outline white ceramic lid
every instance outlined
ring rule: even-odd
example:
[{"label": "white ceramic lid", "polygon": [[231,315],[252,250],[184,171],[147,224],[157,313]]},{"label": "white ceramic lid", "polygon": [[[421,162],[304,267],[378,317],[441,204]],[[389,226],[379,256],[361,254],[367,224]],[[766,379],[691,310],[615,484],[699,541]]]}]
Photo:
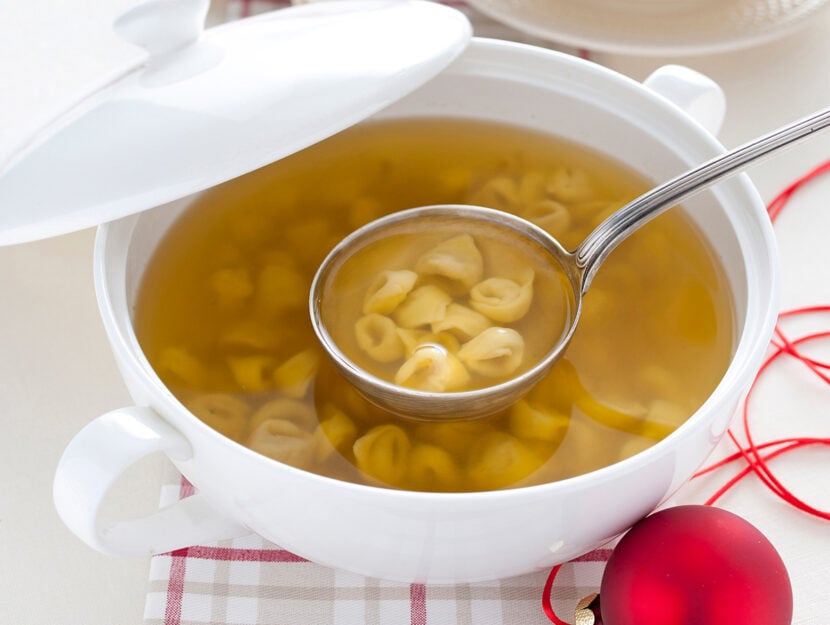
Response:
[{"label": "white ceramic lid", "polygon": [[0,245],[26,242],[89,227],[168,202],[215,185],[282,158],[357,123],[410,92],[440,72],[464,50],[471,36],[471,25],[461,12],[437,3],[420,0],[344,0],[301,5],[202,31],[208,0],[154,0],[134,8],[114,23],[118,35],[148,50],[147,62],[111,85],[89,96],[21,148],[0,171]]}]

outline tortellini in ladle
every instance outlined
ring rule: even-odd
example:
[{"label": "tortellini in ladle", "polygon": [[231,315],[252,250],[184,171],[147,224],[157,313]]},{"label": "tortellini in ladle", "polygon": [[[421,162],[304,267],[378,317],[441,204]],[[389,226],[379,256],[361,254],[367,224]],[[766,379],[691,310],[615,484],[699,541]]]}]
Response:
[{"label": "tortellini in ladle", "polygon": [[468,290],[481,280],[483,273],[483,258],[471,234],[463,234],[451,238],[436,246],[425,253],[416,261],[415,270],[418,275],[435,275],[445,277],[452,281],[457,281]]},{"label": "tortellini in ladle", "polygon": [[521,319],[528,311],[533,299],[533,272],[529,271],[519,282],[507,278],[497,277],[490,278],[474,286],[470,293],[470,305],[477,311],[498,322],[509,323]]},{"label": "tortellini in ladle", "polygon": [[406,270],[398,271],[385,271],[380,274],[368,291],[364,300],[363,309],[364,314],[376,313],[386,314],[394,310],[407,296],[412,289],[417,279],[417,273]]},{"label": "tortellini in ladle", "polygon": [[[449,392],[470,390],[503,381],[520,370],[525,356],[525,340],[520,331],[510,325],[522,319],[533,305],[535,271],[530,267],[512,268],[503,275],[494,272],[487,276],[485,258],[475,237],[467,233],[447,237],[422,252],[414,251],[415,259],[409,267],[384,267],[372,278],[363,296],[361,310],[363,314],[354,324],[354,339],[359,349],[371,362],[385,366],[387,380],[403,387],[428,392]],[[490,258],[499,258],[499,254],[488,248]],[[490,261],[499,271],[500,263]]]},{"label": "tortellini in ladle", "polygon": [[359,347],[377,362],[390,362],[400,359],[404,354],[404,343],[397,331],[398,327],[391,318],[377,313],[372,313],[360,318],[355,325],[355,334]]},{"label": "tortellini in ladle", "polygon": [[449,352],[442,346],[427,343],[417,347],[412,354],[398,370],[395,376],[395,383],[402,386],[433,392],[443,392],[463,389],[469,379],[469,374],[456,356]]},{"label": "tortellini in ladle", "polygon": [[524,351],[524,340],[518,332],[510,328],[492,327],[485,330],[463,345],[458,353],[458,357],[470,370],[488,377],[501,377],[515,371],[521,363]]}]

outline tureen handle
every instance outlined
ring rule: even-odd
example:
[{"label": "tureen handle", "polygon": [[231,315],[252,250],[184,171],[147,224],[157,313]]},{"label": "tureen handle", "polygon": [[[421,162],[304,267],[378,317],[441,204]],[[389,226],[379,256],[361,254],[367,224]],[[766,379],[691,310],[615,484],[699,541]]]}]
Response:
[{"label": "tureen handle", "polygon": [[161,451],[174,461],[185,461],[193,454],[189,442],[150,408],[128,407],[109,412],[92,421],[73,438],[60,459],[53,484],[53,497],[59,515],[72,532],[93,548],[112,555],[144,556],[211,541],[249,534],[251,530],[219,514],[201,494],[196,494],[149,515],[135,519],[110,521],[102,515],[102,505],[111,489],[128,468],[146,456]]},{"label": "tureen handle", "polygon": [[666,65],[657,69],[643,81],[644,86],[671,102],[715,137],[719,134],[726,113],[726,100],[724,92],[716,82],[703,74],[684,66],[676,65]]}]

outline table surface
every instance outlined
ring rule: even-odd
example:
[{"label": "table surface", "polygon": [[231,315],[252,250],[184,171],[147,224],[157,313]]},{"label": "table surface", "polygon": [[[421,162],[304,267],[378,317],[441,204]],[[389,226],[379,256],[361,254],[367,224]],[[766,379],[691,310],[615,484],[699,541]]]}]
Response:
[{"label": "table surface", "polygon": [[[148,570],[147,559],[119,559],[98,554],[81,543],[61,523],[52,506],[51,481],[60,454],[73,435],[96,415],[131,402],[111,355],[97,311],[91,273],[93,229],[43,241],[0,248],[0,415],[0,454],[0,620],[18,625],[73,624],[93,625],[141,623]],[[136,0],[30,0],[24,9],[9,0],[0,0],[0,37],[5,51],[0,57],[0,160],[16,141],[44,121],[69,93],[135,57],[135,51],[115,39],[106,26],[115,15]],[[728,148],[830,104],[830,13],[826,11],[806,28],[785,38],[753,49],[708,56],[667,58],[595,54],[590,58],[639,80],[664,63],[681,63],[707,74],[724,88],[729,107],[720,139]],[[830,525],[785,506],[750,479],[720,503],[755,523],[777,546],[792,575],[795,593],[795,625],[825,625],[830,619]],[[830,179],[822,179],[800,192],[776,225],[782,263],[784,308],[830,302],[830,248],[825,241],[830,228]],[[828,435],[827,389],[792,370],[774,389],[760,395],[757,432],[760,440],[796,434]],[[749,170],[764,200],[830,156],[830,134],[825,134]],[[776,465],[793,489],[817,507],[830,508],[827,474],[827,452],[810,451],[783,458]],[[146,512],[156,507],[163,459],[153,456],[132,469],[107,505],[120,514]],[[716,484],[694,486],[683,495],[701,502]]]}]

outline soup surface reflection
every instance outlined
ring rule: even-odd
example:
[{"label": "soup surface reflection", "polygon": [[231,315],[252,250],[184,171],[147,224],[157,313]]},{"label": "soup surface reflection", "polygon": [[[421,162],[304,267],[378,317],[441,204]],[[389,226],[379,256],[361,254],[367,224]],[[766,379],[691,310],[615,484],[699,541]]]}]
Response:
[{"label": "soup surface reflection", "polygon": [[[568,143],[521,128],[444,118],[368,122],[272,165],[222,185],[201,195],[164,237],[147,268],[138,295],[134,321],[139,342],[160,378],[195,415],[229,438],[280,461],[338,479],[396,488],[436,491],[477,491],[537,484],[581,474],[628,457],[670,434],[702,404],[727,369],[734,338],[732,307],[722,269],[695,228],[680,210],[670,211],[648,224],[613,252],[598,273],[584,301],[583,317],[565,357],[526,397],[507,410],[475,421],[417,422],[390,415],[367,402],[341,378],[320,348],[309,321],[308,292],[316,268],[331,248],[353,229],[390,212],[423,205],[450,203],[476,204],[514,212],[544,227],[571,250],[609,214],[648,187],[621,164]],[[458,339],[459,328],[448,321],[443,327],[446,340]]]}]

